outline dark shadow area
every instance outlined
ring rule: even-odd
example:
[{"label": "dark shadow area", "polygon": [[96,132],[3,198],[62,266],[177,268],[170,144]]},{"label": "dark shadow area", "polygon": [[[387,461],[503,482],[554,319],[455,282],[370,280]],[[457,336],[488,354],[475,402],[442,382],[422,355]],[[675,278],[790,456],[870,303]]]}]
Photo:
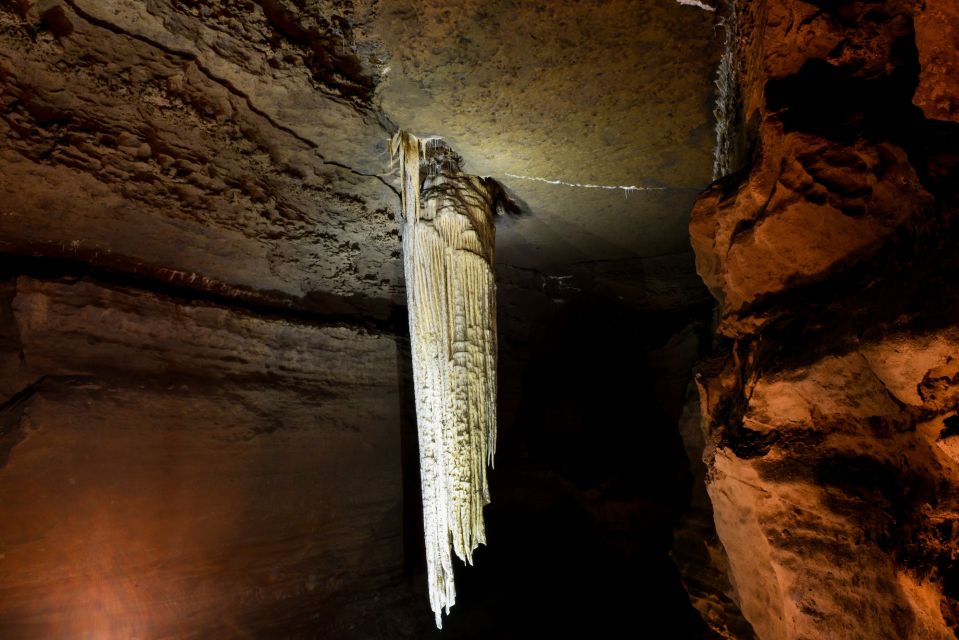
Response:
[{"label": "dark shadow area", "polygon": [[[614,637],[639,633],[647,637],[682,639],[707,637],[698,613],[693,609],[669,553],[674,523],[689,503],[691,475],[675,422],[667,416],[648,362],[648,352],[669,336],[672,324],[643,319],[614,298],[585,297],[580,300],[555,305],[540,317],[527,315],[535,339],[528,342],[516,338],[531,328],[515,326],[517,315],[501,314],[500,435],[495,468],[490,475],[492,502],[485,510],[489,546],[477,550],[472,567],[457,566],[457,601],[440,632],[429,632],[427,638]],[[429,615],[422,541],[419,537],[406,545],[417,553],[412,586],[422,604],[423,615]],[[411,477],[409,439],[404,438],[405,475]],[[415,519],[420,517],[418,499],[406,495],[407,516],[416,503]],[[407,524],[406,533],[421,534],[422,527]],[[407,493],[414,487],[403,481]]]}]

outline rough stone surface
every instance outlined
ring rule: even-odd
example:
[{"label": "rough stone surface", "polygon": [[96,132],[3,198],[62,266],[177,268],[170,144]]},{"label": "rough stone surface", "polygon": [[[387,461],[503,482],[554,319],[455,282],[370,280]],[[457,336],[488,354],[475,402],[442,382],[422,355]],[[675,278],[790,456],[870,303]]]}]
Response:
[{"label": "rough stone surface", "polygon": [[949,87],[928,63],[942,39],[923,34],[922,21],[939,16],[938,33],[949,34],[958,25],[933,3],[874,2],[807,3],[772,0],[748,4],[741,30],[744,138],[750,146],[743,169],[709,187],[694,207],[690,229],[698,269],[719,304],[716,349],[697,369],[706,480],[717,532],[725,553],[715,565],[728,570],[735,598],[759,639],[858,638],[953,638],[957,630],[956,549],[959,485],[955,438],[959,393],[959,335],[956,270],[959,131],[926,101],[932,86]]},{"label": "rough stone surface", "polygon": [[926,0],[919,4],[915,17],[916,45],[918,49],[921,71],[914,101],[929,118],[959,122],[959,91],[954,80],[959,72],[959,6],[948,0]]},{"label": "rough stone surface", "polygon": [[[761,444],[759,452],[720,446],[713,457],[709,487],[719,534],[727,550],[743,610],[761,638],[817,638],[828,629],[843,629],[848,638],[949,638],[954,636],[940,612],[941,586],[929,572],[952,561],[954,541],[952,531],[959,506],[952,491],[940,491],[953,483],[956,463],[934,445],[943,427],[942,419],[922,420],[922,405],[902,407],[874,373],[860,351],[838,356],[828,356],[810,365],[768,373],[751,385],[742,427]],[[897,336],[899,347],[912,347]],[[911,380],[917,387],[924,377]],[[954,357],[942,354],[943,363]]]},{"label": "rough stone surface", "polygon": [[[500,261],[559,274],[572,263],[593,260],[626,260],[687,251],[685,212],[710,175],[714,14],[666,0],[644,5],[608,2],[600,12],[576,3],[474,4],[453,10],[441,3],[316,2],[299,8],[287,2],[207,3],[202,8],[171,1],[149,3],[72,0],[52,3],[16,2],[3,7],[0,65],[4,175],[0,229],[4,251],[70,257],[232,295],[321,310],[386,315],[392,302],[403,299],[393,216],[397,201],[385,142],[395,126],[448,138],[466,159],[470,170],[503,181],[526,212],[500,239]],[[577,183],[664,187],[662,191],[632,192],[586,189],[509,178],[510,173]]]},{"label": "rough stone surface", "polygon": [[[498,239],[498,259],[511,264],[548,270],[576,261],[644,257],[687,250],[685,215],[696,194],[709,181],[714,133],[710,114],[713,97],[712,77],[719,38],[712,29],[716,14],[666,0],[637,3],[624,0],[599,3],[485,1],[458,2],[404,0],[385,3],[370,25],[369,35],[387,43],[389,56],[380,94],[383,108],[397,124],[421,135],[441,135],[466,159],[466,170],[500,180],[529,213]],[[666,188],[661,191],[633,192],[575,187],[524,180],[515,175],[580,184]]]},{"label": "rough stone surface", "polygon": [[739,602],[739,595],[731,580],[729,559],[718,537],[712,503],[706,489],[707,468],[702,458],[706,444],[699,398],[695,384],[690,383],[679,422],[680,431],[690,464],[693,481],[691,505],[676,525],[671,551],[693,605],[707,626],[719,639],[750,640],[756,637],[753,628],[743,615]]},{"label": "rough stone surface", "polygon": [[401,272],[392,212],[397,196],[378,174],[388,171],[387,132],[359,98],[341,96],[295,61],[304,47],[253,6],[236,16],[227,5],[191,9],[179,3],[159,4],[79,2],[55,5],[44,12],[27,3],[22,15],[5,6],[0,14],[0,81],[3,85],[0,132],[3,136],[0,231],[4,251],[75,258],[204,289],[329,310],[385,314],[399,291]]},{"label": "rough stone surface", "polygon": [[356,624],[365,624],[369,636],[385,634],[390,622],[377,615],[376,598],[390,599],[402,577],[401,480],[399,448],[396,344],[394,338],[345,327],[300,324],[212,306],[180,304],[146,292],[108,288],[85,281],[47,282],[21,277],[7,302],[19,336],[20,374],[32,384],[3,408],[0,444],[0,499],[5,509],[0,525],[0,635],[6,638],[67,637],[208,637],[245,632],[357,637]]},{"label": "rough stone surface", "polygon": [[690,232],[697,259],[698,272],[721,303],[721,313],[747,315],[743,310],[798,286],[815,283],[836,270],[871,258],[899,228],[920,223],[931,200],[901,148],[885,143],[875,145],[861,140],[850,146],[795,131],[785,134],[773,124],[763,129],[762,145],[747,180],[731,197],[717,184],[696,202]]},{"label": "rough stone surface", "polygon": [[[462,3],[462,12],[438,3],[264,0],[236,2],[17,0],[0,4],[0,521],[0,637],[434,637],[426,597],[400,249],[397,184],[386,142],[398,127],[450,137],[473,169],[504,181],[521,213],[498,221],[501,442],[487,516],[497,548],[478,552],[476,569],[456,576],[462,592],[443,638],[613,634],[626,625],[669,629],[669,637],[700,639],[704,629],[667,554],[671,529],[687,499],[686,463],[674,426],[711,304],[685,237],[689,205],[709,179],[715,14],[667,0],[645,3]],[[605,191],[509,179],[506,173],[602,184],[667,187],[653,192]]]}]

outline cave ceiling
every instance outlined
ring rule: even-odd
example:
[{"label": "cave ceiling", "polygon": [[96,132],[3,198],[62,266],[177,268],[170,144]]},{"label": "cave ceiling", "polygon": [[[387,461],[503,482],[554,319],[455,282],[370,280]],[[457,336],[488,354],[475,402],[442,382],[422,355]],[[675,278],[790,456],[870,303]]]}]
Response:
[{"label": "cave ceiling", "polygon": [[[659,465],[674,465],[682,452],[656,413],[633,430],[636,408],[656,405],[643,346],[657,342],[676,363],[656,368],[679,406],[698,340],[687,319],[692,305],[708,311],[709,294],[696,274],[686,229],[695,194],[711,179],[711,79],[718,40],[712,13],[666,0],[635,2],[458,2],[354,1],[2,0],[0,6],[0,393],[5,400],[0,414],[0,635],[4,638],[77,637],[428,637],[427,599],[404,587],[422,538],[408,529],[418,488],[408,455],[416,440],[398,208],[400,184],[387,149],[396,129],[444,137],[463,156],[467,171],[499,180],[523,211],[499,220],[497,261],[502,434],[516,424],[513,455],[524,459],[523,441],[549,423],[563,470],[592,459],[584,475],[601,487],[618,472],[647,474],[658,500],[674,500]],[[575,601],[575,624],[615,627],[620,618],[583,616],[580,590],[566,585],[601,584],[588,595],[598,611],[618,610],[635,625],[635,597],[601,578],[618,555],[607,556],[605,529],[594,534],[601,550],[558,565],[555,558],[583,542],[582,530],[536,516],[587,497],[588,513],[618,513],[608,539],[621,539],[620,521],[641,521],[650,500],[597,502],[594,493],[536,465],[507,475],[499,458],[501,485],[518,487],[496,501],[519,515],[521,536],[501,536],[492,575],[510,576],[508,588],[487,590],[510,606],[488,624],[514,617],[566,625],[553,611]],[[654,574],[639,560],[656,596],[645,608],[657,615],[677,601],[689,620],[684,590],[665,563]],[[629,547],[665,559],[666,520],[657,514]],[[626,305],[665,313],[657,334],[620,311]],[[656,192],[591,189],[512,178],[510,174],[581,184],[657,187]],[[533,494],[509,478],[546,478]],[[470,635],[476,618],[458,615]],[[634,574],[617,561],[615,575]]]},{"label": "cave ceiling", "polygon": [[[607,264],[604,273],[648,270],[695,288],[686,235],[688,212],[695,195],[710,179],[712,139],[711,95],[718,41],[712,13],[666,0],[635,2],[437,2],[217,2],[62,0],[5,3],[0,13],[2,117],[0,249],[11,255],[53,257],[138,274],[237,298],[327,312],[360,312],[382,317],[403,295],[395,212],[398,206],[397,179],[391,172],[386,142],[396,127],[445,138],[465,159],[468,171],[500,180],[524,213],[501,221],[497,263],[559,275],[583,265]],[[655,187],[649,191],[573,187],[514,176],[593,185]],[[663,255],[667,261],[657,266],[639,262]]]},{"label": "cave ceiling", "polygon": [[[453,5],[440,1],[404,0],[386,3],[373,20],[372,32],[391,52],[380,94],[382,108],[399,126],[421,134],[441,136],[466,158],[471,172],[496,177],[529,213],[499,237],[500,254],[505,262],[550,268],[576,261],[650,256],[681,251],[688,246],[685,213],[696,194],[709,182],[713,142],[711,107],[716,56],[711,13],[665,0],[646,2],[526,2],[473,0]],[[539,179],[589,185],[653,187],[655,191],[586,188],[544,183]]]}]

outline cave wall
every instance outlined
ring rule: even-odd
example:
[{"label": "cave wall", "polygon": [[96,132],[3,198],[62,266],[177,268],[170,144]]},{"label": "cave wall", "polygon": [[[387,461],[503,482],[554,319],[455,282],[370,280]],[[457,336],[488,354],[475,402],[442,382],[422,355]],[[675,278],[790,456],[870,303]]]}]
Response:
[{"label": "cave wall", "polygon": [[[0,4],[0,532],[0,637],[263,637],[306,638],[435,637],[425,589],[415,430],[395,188],[386,145],[394,128],[376,104],[386,54],[365,36],[376,2],[128,2],[19,0]],[[591,234],[567,224],[542,246],[564,257],[560,266],[497,264],[501,348],[500,445],[487,518],[493,550],[479,549],[476,566],[456,577],[462,595],[442,634],[448,638],[614,633],[625,625],[667,629],[675,637],[700,638],[701,623],[668,556],[672,525],[688,499],[686,463],[674,425],[708,319],[710,302],[687,248],[639,257],[599,242],[588,256],[567,253],[561,236],[590,244]],[[663,191],[668,207],[653,212],[676,230],[699,183],[686,174],[680,192]],[[707,127],[697,122],[684,145],[703,158]],[[703,90],[673,107],[685,115],[705,108]],[[530,217],[502,221],[500,237],[511,238]],[[644,210],[649,203],[615,193],[615,206]],[[657,162],[683,165],[660,140]],[[623,217],[653,248],[663,240]],[[613,11],[595,17],[623,31]],[[660,2],[654,13],[668,16],[673,2]]]},{"label": "cave wall", "polygon": [[[393,127],[374,105],[386,57],[364,34],[376,2],[214,3],[17,0],[0,6],[0,394],[0,635],[11,638],[83,634],[208,636],[223,631],[330,637],[428,637],[425,598],[404,580],[417,571],[416,479],[406,463],[413,450],[401,270],[386,142]],[[956,263],[957,15],[950,0],[859,2],[744,1],[736,37],[741,58],[740,171],[717,182],[697,202],[690,229],[699,274],[719,303],[714,354],[697,368],[697,402],[681,413],[688,452],[703,455],[707,494],[693,491],[694,516],[672,546],[699,614],[722,636],[749,637],[740,610],[760,638],[947,638],[957,629],[959,572],[954,564],[959,472]],[[686,253],[579,262],[557,275],[501,264],[503,458],[493,480],[490,532],[502,542],[462,581],[465,596],[449,631],[462,637],[519,617],[516,633],[581,630],[624,623],[671,624],[675,637],[702,632],[665,553],[689,483],[673,428],[708,311]],[[591,620],[613,601],[615,613]],[[556,564],[576,550],[575,564]]]},{"label": "cave wall", "polygon": [[0,393],[0,637],[9,638],[68,637],[344,637],[421,636],[419,625],[405,586],[401,444],[404,400],[403,325],[392,318],[403,293],[394,188],[380,174],[389,170],[387,125],[372,105],[376,51],[352,48],[350,26],[364,23],[364,3],[321,3],[301,11],[286,3],[24,2],[0,4]]},{"label": "cave wall", "polygon": [[959,282],[956,277],[959,146],[955,90],[958,20],[952,2],[811,2],[770,0],[742,4],[739,43],[742,69],[741,120],[747,145],[744,168],[712,185],[697,201],[689,228],[699,271],[718,303],[714,354],[698,366],[696,378],[705,444],[706,483],[734,597],[759,638],[953,638],[956,631],[956,546],[959,533],[959,463],[954,444],[959,398]]},{"label": "cave wall", "polygon": [[13,254],[78,259],[91,264],[139,273],[189,288],[325,312],[389,313],[389,303],[402,295],[396,227],[391,224],[396,191],[381,175],[389,170],[388,128],[372,105],[375,51],[350,51],[345,43],[355,37],[344,25],[363,22],[363,3],[336,8],[324,2],[300,13],[284,3],[206,3],[201,7],[175,1],[150,3],[81,1],[38,3],[26,0],[0,6],[0,69],[4,179],[0,185],[4,211],[0,221],[0,249]]},{"label": "cave wall", "polygon": [[[4,317],[15,328],[16,343],[4,345],[6,360],[14,360],[25,385],[4,404],[0,448],[0,537],[3,571],[0,586],[0,635],[6,638],[67,637],[201,637],[252,628],[263,634],[322,633],[335,638],[364,620],[356,610],[372,608],[377,593],[390,594],[401,577],[402,544],[397,347],[393,337],[346,325],[292,322],[228,308],[181,301],[147,291],[103,285],[86,279],[40,280],[21,275],[4,289]],[[365,633],[383,634],[376,616],[368,616]]]}]

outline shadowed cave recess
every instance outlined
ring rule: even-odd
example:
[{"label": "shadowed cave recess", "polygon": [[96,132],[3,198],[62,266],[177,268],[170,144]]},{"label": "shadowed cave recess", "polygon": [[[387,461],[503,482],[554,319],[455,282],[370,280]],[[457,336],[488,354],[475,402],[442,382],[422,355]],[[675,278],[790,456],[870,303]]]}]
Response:
[{"label": "shadowed cave recess", "polygon": [[[651,640],[944,640],[959,637],[959,11],[956,0],[801,1],[240,0],[0,0],[0,638],[639,638]],[[422,199],[456,196],[460,170],[495,215],[497,447],[484,514],[486,542],[474,551],[472,567],[453,559],[457,599],[437,630],[429,598],[412,341],[404,266],[403,174],[390,143],[402,131],[427,141]]]}]

